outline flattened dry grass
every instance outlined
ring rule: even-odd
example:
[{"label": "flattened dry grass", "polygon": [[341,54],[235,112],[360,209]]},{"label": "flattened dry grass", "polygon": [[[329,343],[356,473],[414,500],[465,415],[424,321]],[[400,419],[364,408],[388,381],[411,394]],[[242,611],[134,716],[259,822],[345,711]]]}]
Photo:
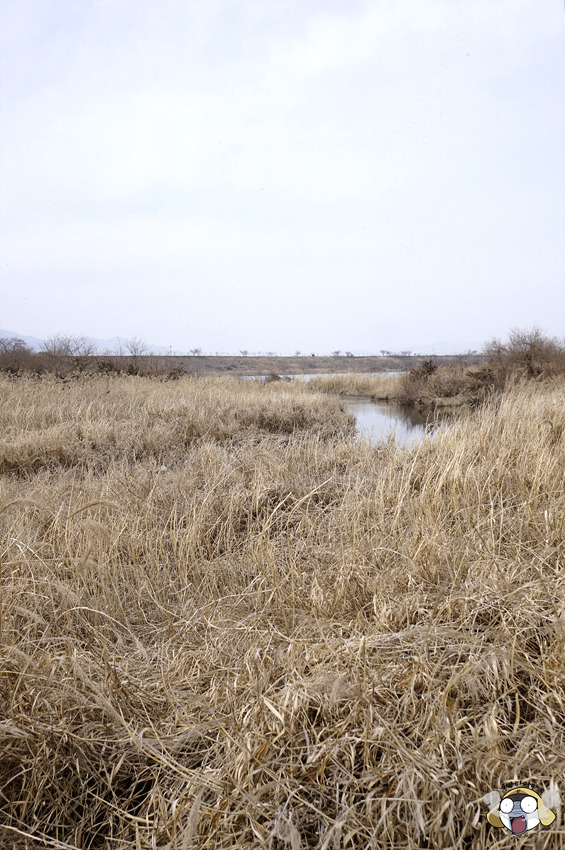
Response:
[{"label": "flattened dry grass", "polygon": [[[87,848],[270,848],[486,848],[502,837],[487,824],[483,793],[522,782],[540,790],[563,775],[565,748],[565,591],[563,555],[565,504],[565,384],[520,386],[413,449],[335,437],[316,427],[312,410],[340,418],[332,400],[294,386],[181,382],[158,387],[158,403],[180,430],[184,403],[192,411],[207,403],[207,416],[239,423],[224,440],[215,432],[135,458],[128,448],[96,464],[88,453],[71,463],[44,463],[35,469],[5,466],[1,484],[2,579],[0,697],[0,835],[6,847]],[[48,403],[32,383],[20,385],[3,416],[10,446],[17,438],[17,421],[36,433],[53,425],[67,432],[59,390]],[[152,390],[136,380],[112,384],[115,411],[123,404],[122,430],[146,439]],[[264,401],[266,412],[294,404],[315,426],[276,433],[243,423],[233,411],[258,411]],[[71,419],[80,399],[82,422],[92,423],[102,390],[86,381],[66,409]],[[530,846],[565,846],[559,817]]]},{"label": "flattened dry grass", "polygon": [[378,375],[351,374],[342,374],[314,377],[308,382],[310,387],[317,392],[323,392],[340,395],[365,396],[377,400],[386,400],[399,398],[401,386],[401,376],[384,374]]},{"label": "flattened dry grass", "polygon": [[273,434],[284,437],[305,429],[323,438],[353,430],[354,424],[336,399],[330,404],[321,396],[313,396],[303,387],[290,391],[286,384],[276,387],[218,377],[185,379],[173,384],[148,378],[94,375],[77,380],[62,381],[53,376],[11,380],[0,374],[2,444],[0,448],[0,472],[34,473],[42,469],[75,468],[98,472],[117,460],[129,463],[155,458],[165,465],[184,457],[185,449],[198,441],[231,442]]}]

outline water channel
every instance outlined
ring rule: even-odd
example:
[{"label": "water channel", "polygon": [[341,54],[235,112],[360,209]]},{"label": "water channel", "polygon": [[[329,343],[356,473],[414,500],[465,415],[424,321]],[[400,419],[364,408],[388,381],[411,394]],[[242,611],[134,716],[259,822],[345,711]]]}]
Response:
[{"label": "water channel", "polygon": [[[442,409],[434,414],[429,411],[420,411],[413,407],[392,402],[376,401],[362,397],[343,397],[345,409],[355,417],[357,436],[376,442],[387,438],[393,433],[397,442],[403,445],[410,445],[423,439],[425,435],[432,436],[441,422],[446,422],[450,417],[450,413]],[[297,378],[308,379],[322,375],[302,375],[283,376],[287,378]],[[265,380],[265,376],[249,376],[250,379]],[[373,374],[400,374],[399,373],[375,373]]]},{"label": "water channel", "polygon": [[448,416],[443,410],[435,415],[427,411],[420,411],[411,406],[401,405],[397,403],[377,401],[363,398],[345,398],[344,403],[347,411],[355,416],[357,435],[375,442],[388,438],[391,433],[395,435],[397,443],[407,445],[420,441],[425,435],[433,435],[440,422],[445,422]]}]

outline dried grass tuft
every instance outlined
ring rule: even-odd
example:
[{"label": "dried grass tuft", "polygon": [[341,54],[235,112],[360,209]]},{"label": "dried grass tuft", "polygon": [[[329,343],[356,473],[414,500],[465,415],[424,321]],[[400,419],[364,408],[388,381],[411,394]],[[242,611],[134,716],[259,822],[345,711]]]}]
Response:
[{"label": "dried grass tuft", "polygon": [[356,373],[350,374],[338,374],[311,378],[308,384],[313,391],[341,395],[362,396],[378,400],[397,399],[400,395],[402,380],[401,376],[394,374],[369,375]]},{"label": "dried grass tuft", "polygon": [[[483,794],[521,782],[542,790],[562,777],[565,751],[565,589],[563,568],[565,499],[565,384],[522,384],[414,448],[400,448],[392,441],[375,445],[344,436],[349,424],[336,401],[293,384],[187,380],[160,385],[103,377],[55,389],[49,382],[1,381],[3,446],[0,486],[2,569],[0,640],[0,836],[3,846],[124,850],[208,848],[485,848],[493,844]],[[562,847],[560,820],[539,836]]]}]

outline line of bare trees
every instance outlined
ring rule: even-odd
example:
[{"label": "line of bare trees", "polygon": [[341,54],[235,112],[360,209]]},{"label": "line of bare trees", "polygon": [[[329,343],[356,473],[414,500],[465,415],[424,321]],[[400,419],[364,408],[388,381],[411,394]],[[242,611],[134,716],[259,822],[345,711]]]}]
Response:
[{"label": "line of bare trees", "polygon": [[[142,338],[136,336],[118,343],[117,350],[98,353],[95,343],[82,336],[59,333],[46,340],[38,352],[33,351],[22,338],[0,338],[0,370],[12,373],[30,372],[37,373],[50,372],[61,375],[87,372],[126,372],[130,374],[170,374],[175,378],[186,371],[172,355],[150,355],[148,346]],[[539,327],[524,330],[520,329],[511,329],[506,342],[494,337],[486,343],[482,352],[487,360],[484,367],[493,383],[500,386],[510,374],[519,373],[527,377],[534,378],[565,373],[565,340],[546,336]],[[189,351],[192,356],[202,356],[201,348],[194,348]],[[337,350],[331,353],[337,357],[342,353]],[[346,351],[344,356],[353,357],[352,352]],[[408,356],[412,352],[402,351],[402,356]],[[382,349],[381,354],[386,355],[391,353]],[[248,355],[248,351],[240,351],[243,356]]]},{"label": "line of bare trees", "polygon": [[[58,333],[45,340],[39,351],[35,351],[21,338],[0,338],[0,371],[15,373],[29,372],[37,374],[48,372],[62,376],[87,372],[125,372],[131,374],[157,374],[180,371],[171,358],[164,355],[150,355],[148,344],[138,336],[119,342],[115,350],[99,352],[95,343],[83,336],[78,336],[62,333]],[[194,349],[190,352],[197,356],[201,354],[201,349]]]}]

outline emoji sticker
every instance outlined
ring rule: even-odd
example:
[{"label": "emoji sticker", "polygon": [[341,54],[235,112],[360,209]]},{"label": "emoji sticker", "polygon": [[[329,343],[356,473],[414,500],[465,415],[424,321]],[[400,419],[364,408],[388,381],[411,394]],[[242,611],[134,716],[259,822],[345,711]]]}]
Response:
[{"label": "emoji sticker", "polygon": [[540,797],[535,791],[523,786],[519,786],[508,791],[501,797],[497,790],[484,796],[484,800],[490,808],[487,818],[489,823],[494,827],[505,828],[515,835],[521,835],[537,827],[541,823],[544,827],[552,824],[556,817],[550,806],[556,806],[560,804],[560,797],[558,792],[554,790],[548,790]]}]

